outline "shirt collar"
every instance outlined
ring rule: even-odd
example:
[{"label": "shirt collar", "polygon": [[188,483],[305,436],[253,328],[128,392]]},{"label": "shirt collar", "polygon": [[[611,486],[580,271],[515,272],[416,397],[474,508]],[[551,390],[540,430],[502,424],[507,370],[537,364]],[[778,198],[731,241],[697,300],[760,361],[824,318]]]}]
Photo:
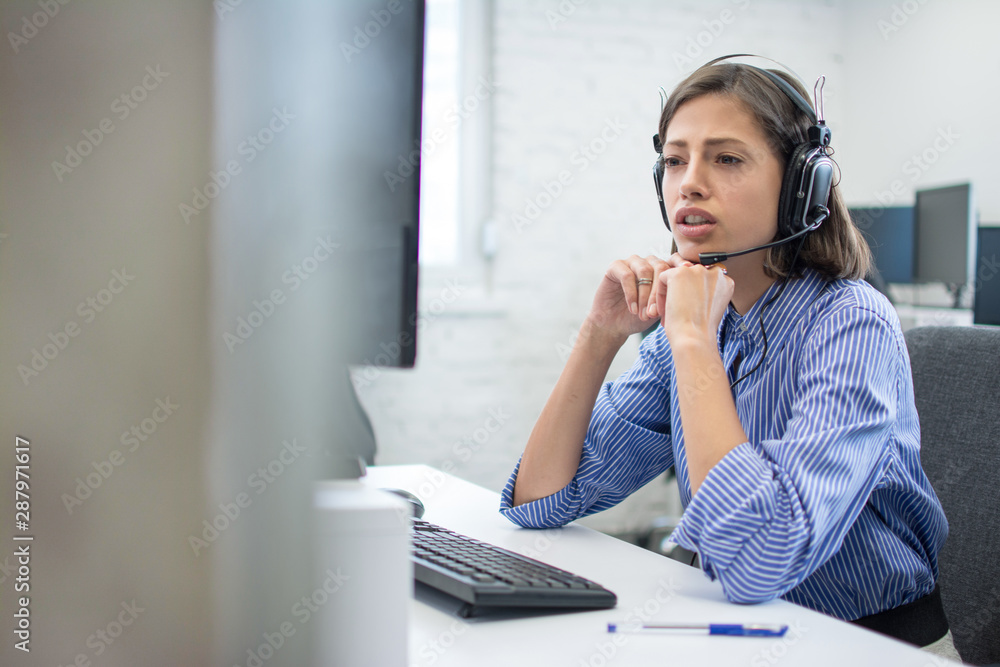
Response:
[{"label": "shirt collar", "polygon": [[[775,281],[744,315],[739,315],[731,303],[728,307],[720,329],[720,338],[738,337],[753,346],[763,344],[761,328],[761,316],[762,312],[769,345],[774,350],[779,349],[787,333],[827,284],[826,280],[814,270],[806,268],[800,278]],[[786,283],[783,291],[780,291],[783,283]]]}]

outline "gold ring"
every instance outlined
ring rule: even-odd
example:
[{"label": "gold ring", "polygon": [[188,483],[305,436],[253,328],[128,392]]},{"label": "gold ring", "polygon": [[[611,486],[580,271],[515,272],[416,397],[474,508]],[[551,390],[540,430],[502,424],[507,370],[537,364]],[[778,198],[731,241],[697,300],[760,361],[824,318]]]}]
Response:
[{"label": "gold ring", "polygon": [[722,273],[726,276],[728,274],[727,270],[724,264],[720,263],[716,263],[711,265],[707,268],[717,268],[721,269]]},{"label": "gold ring", "polygon": [[654,281],[651,279],[637,279],[637,285],[651,285]]}]

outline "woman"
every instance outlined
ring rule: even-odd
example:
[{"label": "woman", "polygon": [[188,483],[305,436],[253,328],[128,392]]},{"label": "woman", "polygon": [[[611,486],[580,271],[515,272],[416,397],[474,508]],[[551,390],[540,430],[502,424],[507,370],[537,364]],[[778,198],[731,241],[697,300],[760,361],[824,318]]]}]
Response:
[{"label": "woman", "polygon": [[[948,532],[943,510],[919,464],[919,430],[907,353],[897,317],[885,298],[861,280],[871,262],[866,243],[851,222],[838,188],[832,187],[826,220],[800,240],[728,259],[724,266],[699,264],[699,254],[752,248],[779,239],[779,198],[787,164],[814,124],[802,86],[781,72],[714,61],[692,73],[670,96],[660,118],[663,211],[677,250],[668,260],[634,257],[614,262],[604,276],[570,358],[530,437],[521,460],[503,494],[502,513],[524,527],[552,527],[612,506],[671,466],[675,466],[685,513],[671,540],[697,553],[704,573],[720,581],[729,600],[748,603],[779,597],[926,647],[951,642],[937,592],[937,555]],[[614,383],[603,384],[610,362],[629,335],[647,329],[658,318],[662,324],[642,342],[637,363]],[[775,82],[776,75],[795,86],[799,101]]]}]

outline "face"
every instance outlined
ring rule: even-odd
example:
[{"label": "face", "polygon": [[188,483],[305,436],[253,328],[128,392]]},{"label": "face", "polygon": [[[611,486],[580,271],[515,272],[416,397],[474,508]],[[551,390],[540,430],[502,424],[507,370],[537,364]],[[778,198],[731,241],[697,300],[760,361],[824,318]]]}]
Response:
[{"label": "face", "polygon": [[[742,104],[732,98],[718,95],[703,95],[680,105],[668,125],[663,146],[664,168],[663,195],[678,251],[687,261],[698,262],[698,253],[736,251],[770,242],[776,233],[778,202],[783,172],[781,161],[772,151],[762,130]],[[726,261],[727,267],[746,266],[762,266],[765,250]]]}]

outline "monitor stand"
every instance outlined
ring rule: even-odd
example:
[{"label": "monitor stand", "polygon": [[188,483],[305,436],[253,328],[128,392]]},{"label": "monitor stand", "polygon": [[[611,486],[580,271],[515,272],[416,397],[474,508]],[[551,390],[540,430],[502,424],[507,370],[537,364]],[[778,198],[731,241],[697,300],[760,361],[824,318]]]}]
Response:
[{"label": "monitor stand", "polygon": [[962,302],[966,290],[967,284],[965,283],[947,283],[946,286],[949,293],[952,297],[952,308],[957,309],[963,308]]}]

